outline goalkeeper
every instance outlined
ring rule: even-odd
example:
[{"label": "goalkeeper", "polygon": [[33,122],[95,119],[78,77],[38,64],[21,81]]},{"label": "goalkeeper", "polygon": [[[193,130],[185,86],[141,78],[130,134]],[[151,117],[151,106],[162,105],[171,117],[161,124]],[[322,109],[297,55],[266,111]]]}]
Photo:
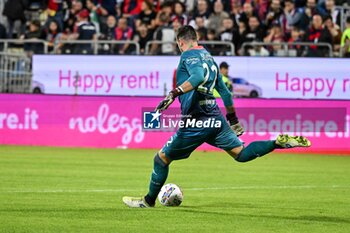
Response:
[{"label": "goalkeeper", "polygon": [[[213,118],[221,123],[221,127],[204,128],[192,127],[179,128],[177,132],[173,135],[159,152],[155,155],[153,171],[151,177],[148,194],[143,197],[123,197],[123,201],[127,206],[136,208],[153,207],[160,189],[164,184],[168,175],[170,163],[175,160],[188,158],[193,151],[199,146],[205,142],[226,151],[231,156],[238,162],[246,162],[267,154],[276,149],[298,147],[308,147],[312,144],[306,138],[299,136],[279,135],[276,140],[260,141],[255,141],[244,147],[238,137],[242,135],[244,131],[238,120],[234,107],[231,94],[225,85],[219,72],[218,67],[213,58],[203,47],[198,46],[196,32],[191,26],[184,26],[178,30],[177,38],[177,43],[179,48],[182,53],[176,74],[177,88],[171,91],[167,97],[161,101],[156,109],[158,113],[167,109],[178,96],[180,102],[182,115],[191,117],[188,120],[204,121],[210,118]],[[218,91],[223,100],[227,112],[226,117],[229,123],[229,125],[220,110],[213,95],[214,88]]]}]

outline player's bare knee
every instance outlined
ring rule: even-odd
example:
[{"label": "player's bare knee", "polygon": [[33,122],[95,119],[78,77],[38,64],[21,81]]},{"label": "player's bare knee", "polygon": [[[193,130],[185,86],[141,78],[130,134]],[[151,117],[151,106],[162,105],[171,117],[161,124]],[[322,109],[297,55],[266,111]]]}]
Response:
[{"label": "player's bare knee", "polygon": [[[171,162],[171,160],[167,157],[166,156],[164,152],[163,151],[159,151],[155,157],[155,161],[160,163],[162,165],[166,166],[170,164]],[[157,156],[159,160],[156,160],[156,158]]]},{"label": "player's bare knee", "polygon": [[245,147],[241,146],[238,146],[240,147],[236,147],[228,151],[226,151],[230,156],[236,160],[238,159],[239,155],[243,149]]}]

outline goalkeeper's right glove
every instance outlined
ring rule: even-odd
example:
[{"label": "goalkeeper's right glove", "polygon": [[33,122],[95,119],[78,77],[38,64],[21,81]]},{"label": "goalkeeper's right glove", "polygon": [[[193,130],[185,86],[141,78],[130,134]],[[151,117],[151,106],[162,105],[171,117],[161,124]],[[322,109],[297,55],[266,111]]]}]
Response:
[{"label": "goalkeeper's right glove", "polygon": [[184,93],[181,87],[178,87],[169,92],[169,93],[158,105],[155,110],[161,112],[167,109],[174,101],[176,97]]},{"label": "goalkeeper's right glove", "polygon": [[233,130],[238,137],[242,135],[244,133],[244,129],[239,122],[235,112],[234,113],[230,113],[226,114],[226,117],[230,124],[231,129]]}]

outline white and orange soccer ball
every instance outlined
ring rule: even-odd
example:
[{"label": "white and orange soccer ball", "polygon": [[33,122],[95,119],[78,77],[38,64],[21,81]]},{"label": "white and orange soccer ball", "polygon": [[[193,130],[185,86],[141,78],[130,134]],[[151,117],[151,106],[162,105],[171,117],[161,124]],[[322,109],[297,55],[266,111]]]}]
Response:
[{"label": "white and orange soccer ball", "polygon": [[158,195],[158,199],[162,206],[178,206],[182,203],[183,199],[183,193],[182,191],[177,185],[169,183],[169,184],[164,185]]}]

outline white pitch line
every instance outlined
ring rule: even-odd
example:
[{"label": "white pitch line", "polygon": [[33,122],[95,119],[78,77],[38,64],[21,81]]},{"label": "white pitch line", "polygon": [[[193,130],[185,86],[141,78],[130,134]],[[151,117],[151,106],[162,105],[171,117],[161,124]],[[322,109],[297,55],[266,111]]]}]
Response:
[{"label": "white pitch line", "polygon": [[246,186],[226,187],[217,187],[197,188],[190,188],[186,190],[190,190],[198,191],[205,190],[243,190],[247,189],[248,190],[252,189],[256,190],[261,189],[313,189],[324,188],[328,189],[345,188],[350,188],[350,186],[342,186],[338,185],[324,186],[306,185],[294,186],[282,185],[284,186]]},{"label": "white pitch line", "polygon": [[[327,186],[304,185],[288,186],[290,185],[285,185],[281,186],[244,186],[222,187],[209,187],[187,188],[183,188],[184,191],[195,191],[216,190],[245,190],[280,189],[350,189],[350,186],[333,185]],[[137,189],[90,189],[86,190],[62,189],[47,189],[45,190],[0,190],[0,193],[83,193],[116,192],[141,192],[145,190]]]}]

